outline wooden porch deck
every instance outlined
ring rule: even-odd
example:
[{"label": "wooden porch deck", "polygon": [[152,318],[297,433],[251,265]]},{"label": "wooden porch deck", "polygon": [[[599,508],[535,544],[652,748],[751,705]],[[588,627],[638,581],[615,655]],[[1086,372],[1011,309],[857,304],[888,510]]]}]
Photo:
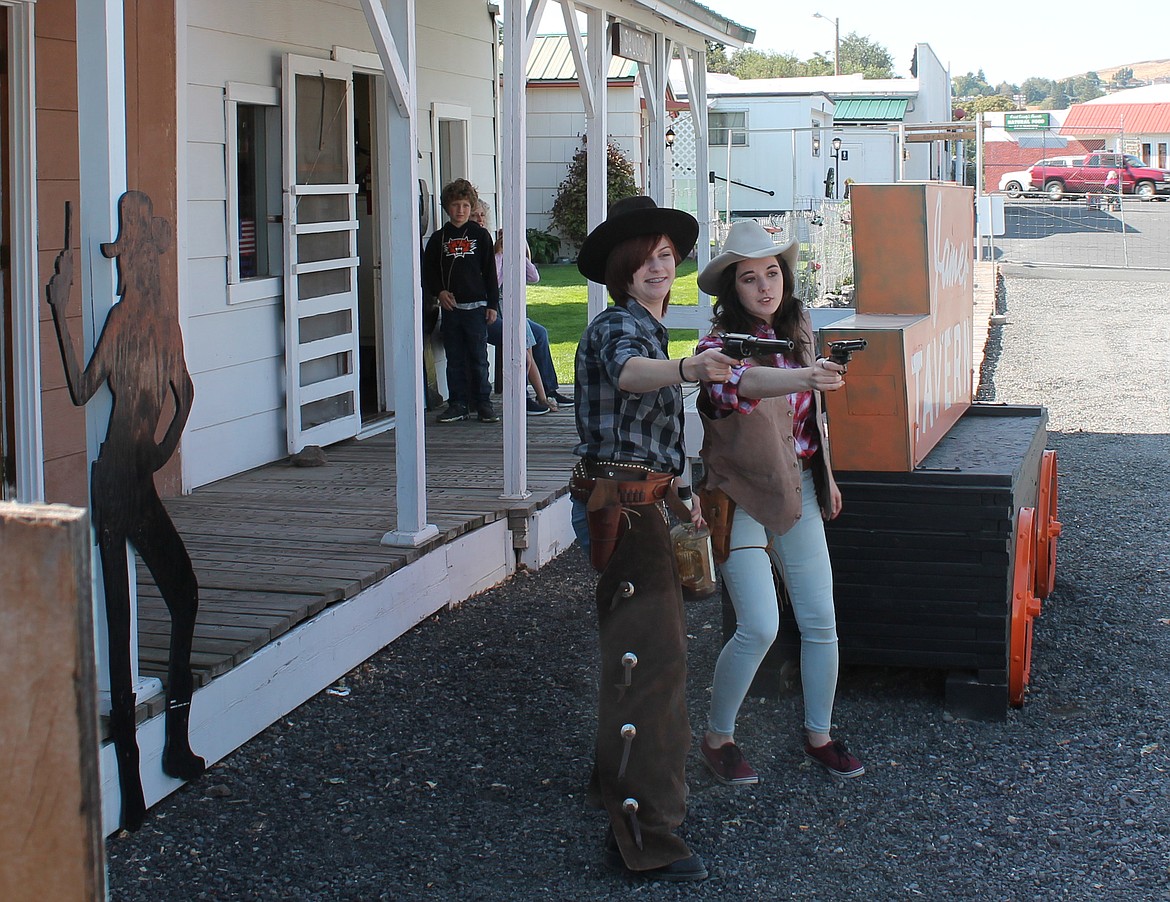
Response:
[{"label": "wooden porch deck", "polygon": [[[194,635],[193,668],[197,688],[234,668],[273,641],[326,608],[350,598],[431,551],[485,525],[510,516],[517,525],[564,494],[577,439],[571,407],[546,416],[528,419],[528,499],[520,502],[502,500],[503,431],[501,425],[466,422],[438,426],[428,414],[426,429],[428,513],[440,536],[419,548],[384,547],[379,540],[394,524],[394,431],[363,441],[352,440],[326,448],[327,466],[297,469],[282,461],[228,478],[165,503],[188,548],[200,585],[200,606]],[[148,573],[139,568],[139,654],[141,674],[165,679],[170,625],[169,613]],[[980,371],[994,302],[995,270],[992,263],[975,263],[975,307],[972,358],[976,379]],[[140,720],[162,712],[163,697],[157,696],[139,705]],[[687,437],[697,450],[697,436]]]},{"label": "wooden porch deck", "polygon": [[[165,502],[193,561],[201,592],[192,659],[196,687],[232,669],[269,643],[332,604],[344,601],[436,548],[482,526],[510,516],[521,521],[565,493],[576,436],[572,408],[528,419],[528,498],[522,502],[502,499],[503,426],[472,421],[438,426],[430,413],[426,428],[428,520],[439,529],[439,537],[416,549],[382,546],[380,539],[394,525],[394,431],[365,440],[352,440],[327,448],[327,466],[300,469],[282,461],[228,478]],[[139,657],[141,674],[165,679],[171,618],[148,572],[139,567]],[[161,712],[164,699],[157,696],[138,708],[141,719]]]}]

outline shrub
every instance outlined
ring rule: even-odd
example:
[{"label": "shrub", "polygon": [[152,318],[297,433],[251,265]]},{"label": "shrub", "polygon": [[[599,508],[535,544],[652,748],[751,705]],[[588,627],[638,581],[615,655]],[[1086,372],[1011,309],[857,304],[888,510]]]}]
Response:
[{"label": "shrub", "polygon": [[526,232],[527,241],[532,255],[533,262],[539,264],[550,264],[555,262],[560,249],[561,242],[559,238],[551,233],[534,228],[528,228]]},{"label": "shrub", "polygon": [[[587,151],[584,139],[581,146],[574,155],[565,178],[560,184],[551,215],[553,225],[570,241],[578,246],[582,243],[588,232],[587,191]],[[614,143],[607,141],[607,206],[620,199],[638,194],[634,166]]]}]

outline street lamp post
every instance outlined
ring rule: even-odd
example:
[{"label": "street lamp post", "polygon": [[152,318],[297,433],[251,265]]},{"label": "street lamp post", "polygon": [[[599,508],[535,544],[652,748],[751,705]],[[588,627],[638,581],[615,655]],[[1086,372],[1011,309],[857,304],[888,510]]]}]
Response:
[{"label": "street lamp post", "polygon": [[841,137],[834,137],[831,141],[831,155],[834,161],[833,199],[839,198],[840,174],[840,154],[842,142]]},{"label": "street lamp post", "polygon": [[818,12],[813,14],[813,17],[833,22],[835,30],[834,70],[834,75],[839,77],[840,73],[840,49],[839,26],[839,18],[830,18]]}]

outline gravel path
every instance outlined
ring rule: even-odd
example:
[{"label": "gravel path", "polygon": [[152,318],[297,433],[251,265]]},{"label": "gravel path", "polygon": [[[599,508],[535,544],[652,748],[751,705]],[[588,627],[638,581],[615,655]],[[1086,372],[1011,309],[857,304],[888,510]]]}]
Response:
[{"label": "gravel path", "polygon": [[[942,713],[943,673],[876,668],[844,669],[834,722],[869,770],[861,779],[836,783],[804,760],[798,743],[802,712],[796,695],[746,703],[737,735],[763,782],[734,789],[715,784],[692,756],[687,838],[712,870],[706,884],[679,887],[626,881],[601,866],[602,817],[581,804],[590,758],[594,684],[593,575],[575,550],[542,569],[431,618],[157,807],[137,835],[119,834],[107,842],[111,896],[115,900],[679,899],[974,900],[1170,900],[1170,513],[1167,466],[1170,455],[1170,286],[1011,279],[1006,294],[1007,325],[993,330],[987,396],[1004,402],[1048,404],[1052,447],[1059,451],[1061,521],[1057,585],[1036,622],[1032,677],[1026,705],[996,724],[953,720]],[[691,716],[696,732],[704,721],[712,666],[719,647],[720,610],[714,600],[690,605]]]}]

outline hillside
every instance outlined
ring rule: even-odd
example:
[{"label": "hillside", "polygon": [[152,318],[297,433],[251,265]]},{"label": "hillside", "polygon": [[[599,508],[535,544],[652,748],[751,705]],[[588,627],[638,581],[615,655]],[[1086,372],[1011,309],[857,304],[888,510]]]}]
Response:
[{"label": "hillside", "polygon": [[1095,70],[1097,74],[1103,81],[1108,82],[1119,69],[1127,67],[1132,68],[1136,80],[1151,82],[1160,77],[1170,77],[1170,59],[1147,61],[1121,64]]}]

